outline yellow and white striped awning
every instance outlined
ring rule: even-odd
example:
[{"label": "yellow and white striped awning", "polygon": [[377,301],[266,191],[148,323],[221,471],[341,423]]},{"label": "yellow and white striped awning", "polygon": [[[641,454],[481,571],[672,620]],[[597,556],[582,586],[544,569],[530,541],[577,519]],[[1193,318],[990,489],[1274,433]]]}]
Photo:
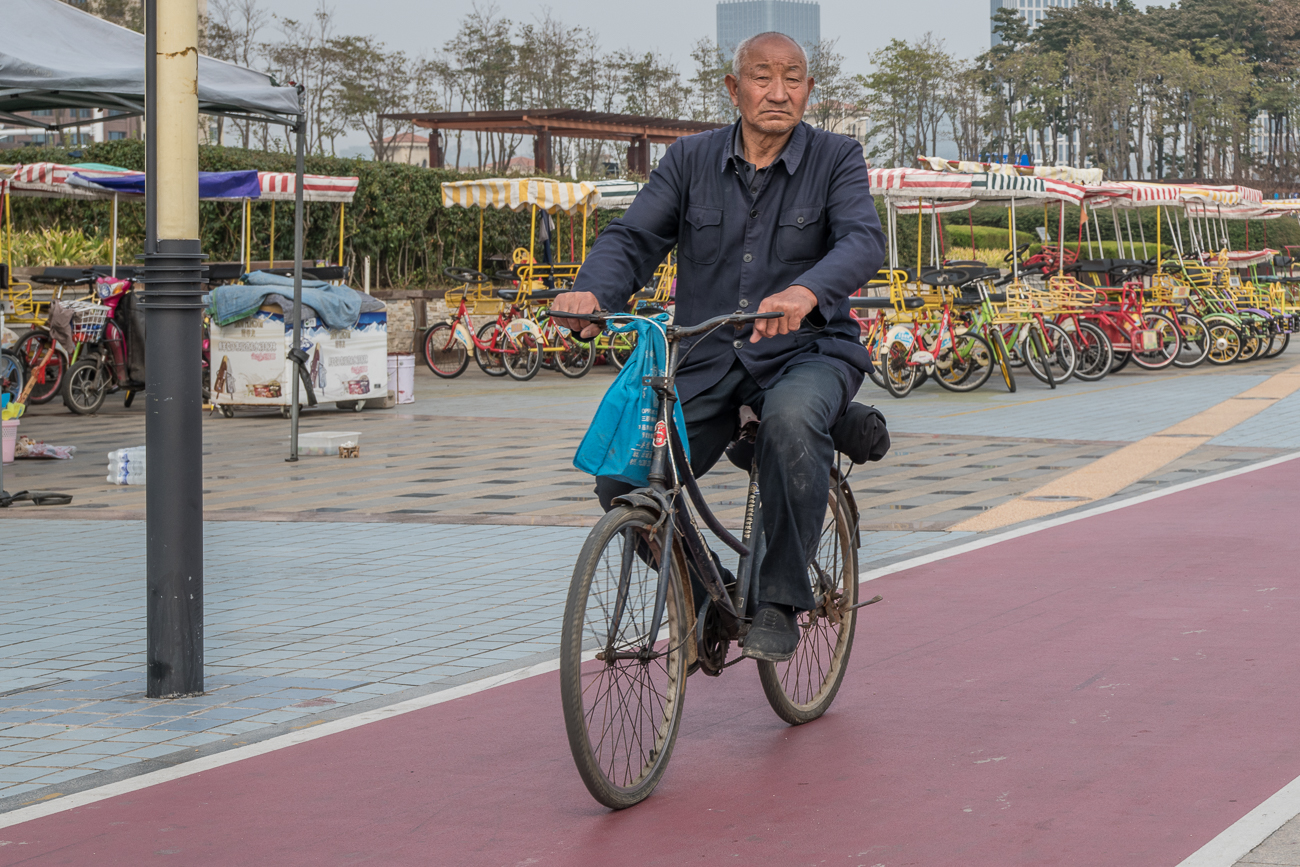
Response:
[{"label": "yellow and white striped awning", "polygon": [[563,182],[540,178],[512,178],[508,179],[488,179],[442,183],[443,207],[455,206],[520,210],[527,206],[535,205],[553,214],[559,212],[570,214],[589,213],[595,209],[600,199],[600,192],[593,184],[585,182]]}]

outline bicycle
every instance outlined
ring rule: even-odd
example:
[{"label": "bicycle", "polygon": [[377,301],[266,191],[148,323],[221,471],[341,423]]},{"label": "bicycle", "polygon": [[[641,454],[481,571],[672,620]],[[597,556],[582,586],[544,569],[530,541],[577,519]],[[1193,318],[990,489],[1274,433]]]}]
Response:
[{"label": "bicycle", "polygon": [[[31,388],[26,402],[39,405],[47,403],[60,393],[65,375],[71,363],[66,352],[54,339],[47,327],[38,325],[19,335],[13,344],[13,352],[23,361],[25,376]],[[34,282],[55,287],[54,300],[61,300],[64,289],[70,286],[87,286],[93,282],[93,277],[88,275],[73,279],[37,275],[30,278]],[[90,300],[94,297],[92,292],[87,298],[77,300]]]},{"label": "bicycle", "polygon": [[509,376],[517,380],[531,379],[537,372],[541,359],[536,336],[527,336],[527,327],[514,324],[526,322],[524,311],[514,303],[498,311],[495,319],[484,323],[475,335],[473,331],[466,300],[462,296],[457,310],[450,320],[436,323],[427,329],[421,339],[422,354],[431,371],[440,378],[456,378],[466,370],[471,352],[478,366],[490,376]]},{"label": "bicycle", "polygon": [[[779,317],[780,313],[723,315],[691,327],[668,325],[662,331],[669,348],[664,376],[646,378],[659,399],[648,485],[618,498],[589,534],[577,561],[565,607],[560,662],[562,704],[569,744],[580,776],[596,801],[615,810],[630,807],[649,796],[665,772],[678,732],[688,675],[698,669],[715,676],[741,659],[726,661],[731,642],[744,640],[755,605],[755,589],[765,548],[756,468],[752,459],[742,539],[736,539],[710,510],[691,471],[673,417],[679,341],[722,327]],[[786,663],[758,662],[758,671],[768,702],[782,719],[795,726],[819,718],[832,703],[845,675],[859,607],[880,600],[857,604],[857,512],[845,479],[835,470],[828,482],[828,509],[817,554],[808,569],[817,608],[800,617],[801,639],[794,657]],[[741,558],[734,580],[726,581],[699,528],[696,517]],[[566,315],[599,324],[635,318],[632,314]],[[693,570],[705,594],[696,608],[690,576]],[[757,434],[757,425],[747,426],[746,440]]]}]

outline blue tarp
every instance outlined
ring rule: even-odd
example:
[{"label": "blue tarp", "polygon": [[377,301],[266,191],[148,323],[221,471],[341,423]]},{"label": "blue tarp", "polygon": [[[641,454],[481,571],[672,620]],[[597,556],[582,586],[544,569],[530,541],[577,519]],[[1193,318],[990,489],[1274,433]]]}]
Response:
[{"label": "blue tarp", "polygon": [[[217,325],[223,326],[251,315],[256,312],[269,294],[292,294],[293,281],[290,277],[258,271],[245,275],[246,284],[232,284],[215,287],[211,291],[213,318]],[[302,279],[302,303],[313,309],[330,329],[348,329],[356,326],[366,295],[349,287],[333,285],[323,281]],[[291,311],[285,310],[286,319]]]},{"label": "blue tarp", "polygon": [[[199,196],[202,200],[260,198],[260,184],[257,170],[223,172],[199,172]],[[87,177],[75,172],[75,177],[82,182],[80,186],[98,187],[130,195],[145,195],[145,176],[142,172],[118,177]]]}]

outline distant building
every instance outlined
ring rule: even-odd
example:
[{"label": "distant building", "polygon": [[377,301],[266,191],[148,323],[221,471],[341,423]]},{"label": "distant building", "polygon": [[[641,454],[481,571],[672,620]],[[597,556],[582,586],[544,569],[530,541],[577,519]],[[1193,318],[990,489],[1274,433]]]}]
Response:
[{"label": "distant building", "polygon": [[[411,133],[400,133],[383,139],[386,153],[382,160],[390,162],[428,167],[429,150],[428,136]],[[371,141],[371,148],[376,160],[380,159],[380,149],[378,141]]]},{"label": "distant building", "polygon": [[59,125],[85,122],[81,125],[54,131],[49,131],[36,127],[22,127],[0,122],[0,149],[9,149],[27,146],[73,146],[120,139],[140,139],[141,121],[139,117],[119,118],[114,111],[86,108],[60,108],[40,111],[17,111],[13,115],[31,118],[42,123]]},{"label": "distant building", "polygon": [[1077,0],[990,0],[990,45],[995,46],[1001,43],[1001,39],[992,29],[992,17],[1001,8],[1009,8],[1016,9],[1032,31],[1043,20],[1046,10],[1054,7],[1071,8],[1077,5]]},{"label": "distant building", "polygon": [[790,36],[810,55],[820,41],[820,3],[797,0],[725,0],[716,5],[717,27],[717,42],[725,58],[729,59],[740,42],[759,33],[777,31]]}]

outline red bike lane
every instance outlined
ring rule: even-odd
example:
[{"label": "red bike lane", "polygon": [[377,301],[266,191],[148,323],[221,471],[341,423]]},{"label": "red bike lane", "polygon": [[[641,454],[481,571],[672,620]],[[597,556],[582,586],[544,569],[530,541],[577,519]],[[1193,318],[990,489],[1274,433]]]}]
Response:
[{"label": "red bike lane", "polygon": [[691,677],[683,725],[669,771],[656,794],[634,809],[612,814],[591,801],[572,767],[560,715],[557,674],[539,676],[0,830],[0,865],[601,865],[741,864],[746,865],[1175,865],[1300,774],[1300,690],[1300,601],[1294,564],[1300,554],[1289,508],[1300,485],[1300,461],[1293,461],[1010,540],[879,579],[864,588],[886,600],[862,612],[848,677],[827,716],[805,727],[787,728],[767,707],[753,667],[741,664],[717,679]]}]

